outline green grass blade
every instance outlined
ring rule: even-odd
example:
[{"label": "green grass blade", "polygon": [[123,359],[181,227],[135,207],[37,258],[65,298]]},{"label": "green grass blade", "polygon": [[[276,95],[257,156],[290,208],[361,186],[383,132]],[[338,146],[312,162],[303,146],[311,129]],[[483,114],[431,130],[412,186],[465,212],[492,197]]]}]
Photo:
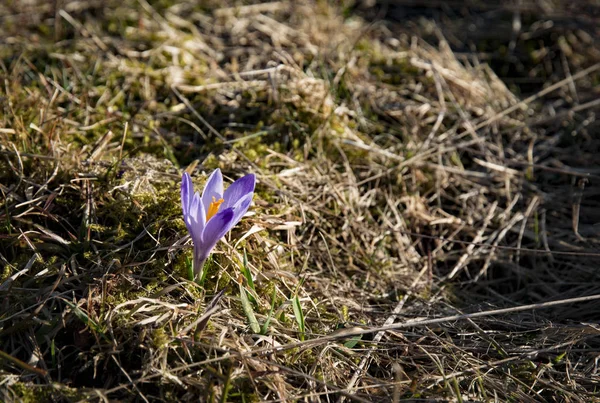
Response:
[{"label": "green grass blade", "polygon": [[188,257],[190,256],[186,256],[186,262],[187,274],[188,278],[190,281],[194,281],[194,277],[192,260]]},{"label": "green grass blade", "polygon": [[358,342],[362,339],[362,335],[357,335],[359,336],[355,336],[349,340],[344,343],[344,346],[347,348],[351,349],[355,347]]},{"label": "green grass blade", "polygon": [[276,299],[276,288],[274,288],[271,303],[271,307],[268,315],[266,320],[263,325],[260,333],[264,335],[267,333],[270,322],[273,316],[275,303]]},{"label": "green grass blade", "polygon": [[304,317],[300,301],[297,295],[292,298],[292,306],[295,318],[301,332],[300,337],[300,338],[303,342],[304,339],[305,329],[305,324]]},{"label": "green grass blade", "polygon": [[248,295],[242,284],[239,284],[240,294],[240,298],[244,312],[248,320],[250,327],[254,333],[259,334],[261,330],[258,322],[256,318],[252,304],[248,299]]},{"label": "green grass blade", "polygon": [[[256,291],[251,272],[248,265],[248,262],[246,250],[244,248],[243,265],[243,266],[241,270],[243,274],[247,281],[248,287],[255,293],[257,292]],[[252,293],[248,293],[248,299],[256,306],[257,302]]]},{"label": "green grass blade", "polygon": [[76,305],[64,299],[63,300],[64,302],[72,308],[75,315],[77,317],[88,326],[95,331],[99,333],[104,334],[103,333],[100,329],[99,325],[93,320],[82,310]]}]

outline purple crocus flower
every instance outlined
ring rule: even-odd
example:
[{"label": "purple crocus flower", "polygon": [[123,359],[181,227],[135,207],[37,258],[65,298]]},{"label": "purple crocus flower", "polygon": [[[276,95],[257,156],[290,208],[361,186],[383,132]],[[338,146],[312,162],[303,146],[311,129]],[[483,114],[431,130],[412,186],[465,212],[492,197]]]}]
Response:
[{"label": "purple crocus flower", "polygon": [[237,180],[224,191],[221,171],[217,169],[210,175],[201,195],[193,192],[193,185],[190,175],[186,172],[183,176],[181,188],[181,197],[184,220],[194,244],[194,256],[193,263],[194,277],[199,278],[203,266],[209,255],[216,244],[230,229],[238,223],[251,205],[255,187],[255,175],[249,174]]}]

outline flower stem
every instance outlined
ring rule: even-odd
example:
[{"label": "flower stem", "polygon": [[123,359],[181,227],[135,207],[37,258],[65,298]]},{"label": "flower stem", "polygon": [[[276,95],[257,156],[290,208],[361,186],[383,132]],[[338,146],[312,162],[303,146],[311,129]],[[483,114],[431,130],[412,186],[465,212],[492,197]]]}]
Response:
[{"label": "flower stem", "polygon": [[203,271],[204,265],[207,259],[206,257],[200,257],[195,251],[194,255],[193,264],[193,271],[194,277],[193,281],[199,282],[199,283],[203,281],[204,274]]}]

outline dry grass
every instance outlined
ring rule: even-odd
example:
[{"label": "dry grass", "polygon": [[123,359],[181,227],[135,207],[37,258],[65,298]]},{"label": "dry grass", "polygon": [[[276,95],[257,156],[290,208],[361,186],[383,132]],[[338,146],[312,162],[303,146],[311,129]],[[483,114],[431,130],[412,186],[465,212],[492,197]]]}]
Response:
[{"label": "dry grass", "polygon": [[[404,326],[408,322],[600,294],[600,214],[598,192],[600,137],[596,120],[600,60],[593,14],[581,21],[562,2],[528,1],[521,9],[469,2],[414,8],[407,2],[392,2],[387,6],[302,1],[253,4],[181,1],[26,1],[0,6],[1,113],[0,118],[0,399],[6,401],[453,401],[599,401],[599,300]],[[218,246],[202,287],[186,279],[187,261],[191,255],[178,199],[180,174],[187,168],[199,186],[216,166],[231,181],[246,172],[256,173],[259,183],[252,213]],[[262,332],[252,332],[238,284],[244,288]],[[254,286],[243,274],[249,268]]]}]

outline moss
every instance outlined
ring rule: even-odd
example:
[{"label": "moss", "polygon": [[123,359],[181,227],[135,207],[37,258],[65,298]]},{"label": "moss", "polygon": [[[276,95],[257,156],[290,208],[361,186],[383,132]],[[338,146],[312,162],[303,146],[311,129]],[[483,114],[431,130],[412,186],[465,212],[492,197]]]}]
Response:
[{"label": "moss", "polygon": [[2,272],[0,275],[0,283],[4,282],[6,280],[12,275],[13,271],[11,265],[5,264],[7,265],[4,265]]},{"label": "moss", "polygon": [[170,341],[169,337],[164,329],[160,328],[159,328],[152,330],[152,334],[151,339],[153,343],[153,347],[157,350],[160,350],[166,347]]},{"label": "moss", "polygon": [[342,320],[346,322],[349,320],[349,310],[347,305],[343,305],[341,309],[342,315]]},{"label": "moss", "polygon": [[44,260],[45,266],[48,268],[55,266],[59,260],[59,257],[55,255],[51,256],[43,258]]},{"label": "moss", "polygon": [[7,388],[15,397],[19,398],[22,403],[30,403],[46,401],[55,401],[64,400],[68,401],[87,400],[87,397],[84,392],[73,388],[71,388],[59,383],[54,383],[47,385],[40,385],[24,382],[17,382],[12,384]]},{"label": "moss", "polygon": [[146,297],[150,296],[150,292],[143,288],[132,289],[131,283],[126,281],[122,281],[115,287],[111,289],[111,292],[106,295],[105,302],[110,306],[116,306],[125,302],[131,301],[142,297]]},{"label": "moss", "polygon": [[52,399],[52,395],[50,389],[37,387],[33,385],[24,383],[23,382],[19,382],[10,386],[11,391],[25,403],[31,403],[45,401],[49,401]]}]

